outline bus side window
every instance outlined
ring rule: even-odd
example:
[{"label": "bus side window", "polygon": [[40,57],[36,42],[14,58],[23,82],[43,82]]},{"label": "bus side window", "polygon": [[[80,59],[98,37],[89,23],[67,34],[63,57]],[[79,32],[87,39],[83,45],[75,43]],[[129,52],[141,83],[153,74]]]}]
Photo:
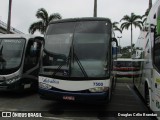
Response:
[{"label": "bus side window", "polygon": [[155,42],[153,52],[153,59],[155,67],[157,68],[160,73],[160,43],[157,41],[160,41],[160,37],[159,37],[155,40],[158,42]]},{"label": "bus side window", "polygon": [[157,12],[157,28],[156,33],[157,31],[157,36],[160,36],[160,7],[159,5]]}]

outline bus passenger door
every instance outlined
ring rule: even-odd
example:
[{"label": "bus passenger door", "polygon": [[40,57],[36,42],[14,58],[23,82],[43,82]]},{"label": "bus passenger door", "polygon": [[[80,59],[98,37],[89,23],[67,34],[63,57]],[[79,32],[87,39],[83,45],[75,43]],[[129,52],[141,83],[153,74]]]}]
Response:
[{"label": "bus passenger door", "polygon": [[41,53],[42,42],[38,39],[37,38],[35,39],[30,39],[28,42],[28,44],[26,50],[24,64],[24,73],[28,75],[33,75],[37,77],[39,72],[39,64]]}]

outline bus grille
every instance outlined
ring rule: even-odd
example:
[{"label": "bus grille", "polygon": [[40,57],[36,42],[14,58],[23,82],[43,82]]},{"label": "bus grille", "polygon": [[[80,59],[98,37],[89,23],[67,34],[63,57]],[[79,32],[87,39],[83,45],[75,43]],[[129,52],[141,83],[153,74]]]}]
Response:
[{"label": "bus grille", "polygon": [[[79,91],[72,91],[72,93],[90,93],[90,91],[88,90],[83,90]],[[61,92],[69,92],[71,91],[62,90],[57,88],[53,88],[53,86],[51,90]]]}]

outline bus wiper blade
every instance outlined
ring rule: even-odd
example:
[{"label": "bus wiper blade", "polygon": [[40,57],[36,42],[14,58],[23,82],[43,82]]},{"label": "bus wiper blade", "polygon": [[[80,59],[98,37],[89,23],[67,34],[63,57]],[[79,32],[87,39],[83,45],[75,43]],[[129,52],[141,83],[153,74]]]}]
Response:
[{"label": "bus wiper blade", "polygon": [[65,65],[63,62],[62,65],[61,63],[52,75],[53,76],[55,76],[58,71],[59,73],[59,71],[63,65]]},{"label": "bus wiper blade", "polygon": [[64,62],[58,66],[54,73],[53,72],[52,76],[55,76],[58,71],[59,73],[59,71],[63,65],[67,65],[69,61],[70,57],[67,57],[66,62]]},{"label": "bus wiper blade", "polygon": [[82,72],[85,77],[89,77],[88,76],[86,72],[79,59],[75,53],[73,53],[76,60]]},{"label": "bus wiper blade", "polygon": [[68,56],[69,57],[67,57],[65,62],[59,65],[57,69],[55,71],[52,76],[55,76],[58,71],[59,73],[59,71],[63,65],[66,65],[64,64],[68,65],[69,63],[71,52],[71,48]]}]

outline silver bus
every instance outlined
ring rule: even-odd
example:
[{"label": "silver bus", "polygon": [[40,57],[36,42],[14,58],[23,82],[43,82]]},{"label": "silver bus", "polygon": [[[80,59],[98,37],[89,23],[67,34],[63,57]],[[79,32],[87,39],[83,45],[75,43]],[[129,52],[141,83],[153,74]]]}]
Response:
[{"label": "silver bus", "polygon": [[6,90],[19,91],[30,88],[36,88],[38,85],[38,81],[37,77],[39,72],[39,68],[41,53],[43,45],[44,40],[42,37],[38,37],[30,35],[22,34],[1,34],[0,37],[0,90]]}]

